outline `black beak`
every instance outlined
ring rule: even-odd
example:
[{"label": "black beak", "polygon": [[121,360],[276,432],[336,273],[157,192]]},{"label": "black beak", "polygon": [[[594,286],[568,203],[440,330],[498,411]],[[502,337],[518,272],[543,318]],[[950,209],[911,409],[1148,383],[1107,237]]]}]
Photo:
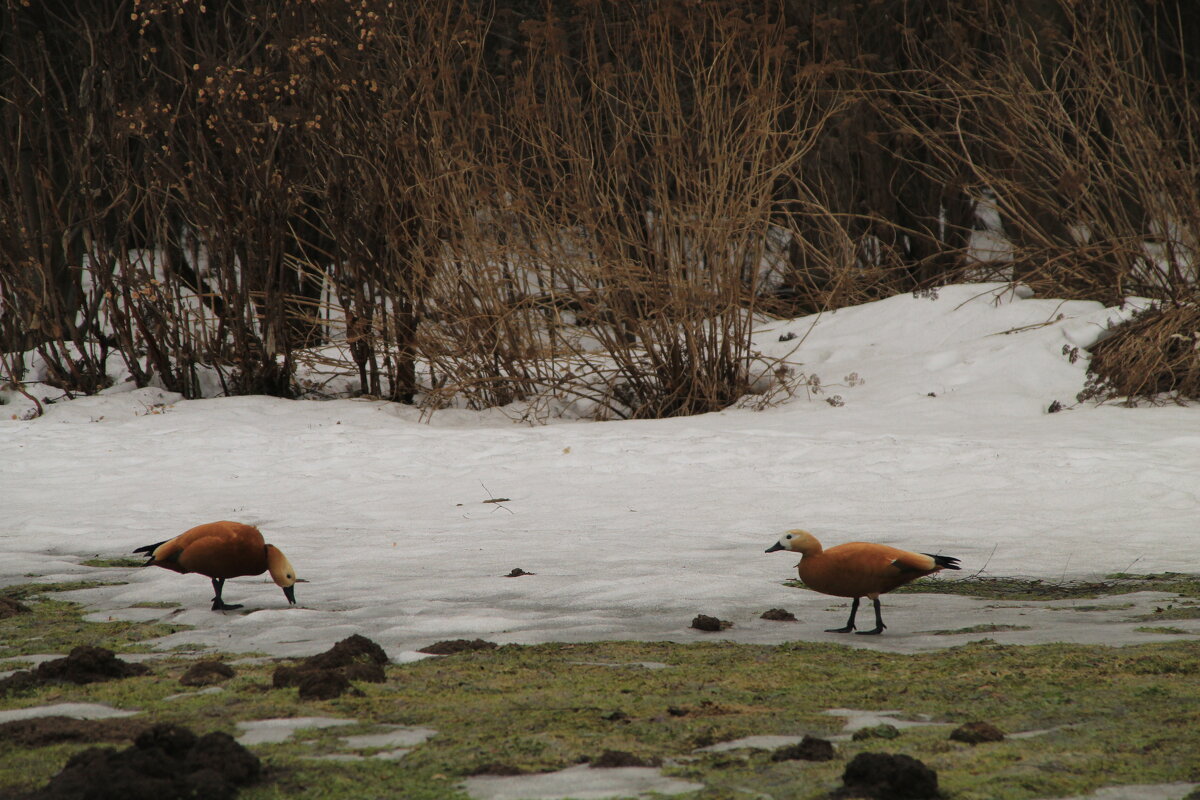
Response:
[{"label": "black beak", "polygon": [[777,542],[763,552],[769,553],[785,549],[783,545],[778,542]]},{"label": "black beak", "polygon": [[294,586],[283,587],[283,590],[285,596],[291,605],[295,605],[296,603],[294,591]]}]

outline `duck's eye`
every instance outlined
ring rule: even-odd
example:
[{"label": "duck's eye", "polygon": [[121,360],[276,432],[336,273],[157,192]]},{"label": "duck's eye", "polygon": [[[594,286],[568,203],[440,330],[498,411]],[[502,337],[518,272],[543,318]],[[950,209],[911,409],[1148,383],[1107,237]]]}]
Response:
[{"label": "duck's eye", "polygon": [[790,534],[787,534],[786,537],[786,538],[790,540],[794,537]]}]

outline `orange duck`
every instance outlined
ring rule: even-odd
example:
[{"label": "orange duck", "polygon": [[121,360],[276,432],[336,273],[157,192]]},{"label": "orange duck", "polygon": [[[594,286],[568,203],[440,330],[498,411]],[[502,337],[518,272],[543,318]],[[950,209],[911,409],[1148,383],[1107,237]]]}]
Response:
[{"label": "orange duck", "polygon": [[845,633],[855,631],[855,618],[862,596],[873,599],[876,621],[875,629],[856,633],[867,635],[880,634],[885,628],[881,615],[880,595],[917,579],[944,569],[960,570],[958,558],[905,551],[885,545],[860,542],[842,544],[825,550],[815,537],[803,530],[790,530],[765,552],[785,550],[802,553],[798,567],[800,579],[809,588],[828,595],[853,598],[849,619],[845,627],[826,630],[830,632]]},{"label": "orange duck", "polygon": [[212,610],[232,610],[243,606],[226,604],[222,599],[222,591],[225,580],[232,577],[259,575],[268,570],[275,583],[281,587],[290,604],[295,604],[294,585],[297,581],[293,567],[280,550],[273,545],[265,543],[262,534],[254,526],[228,521],[218,521],[197,526],[169,540],[137,548],[133,552],[146,553],[148,560],[144,566],[158,566],[183,574],[195,572],[210,577],[215,593]]}]

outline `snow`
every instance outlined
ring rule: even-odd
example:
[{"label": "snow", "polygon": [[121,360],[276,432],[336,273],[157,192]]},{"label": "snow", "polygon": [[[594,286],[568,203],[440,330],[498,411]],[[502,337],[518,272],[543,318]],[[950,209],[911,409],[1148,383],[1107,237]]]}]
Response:
[{"label": "snow", "polygon": [[1152,785],[1130,785],[1102,788],[1091,794],[1074,798],[1069,798],[1065,800],[1185,800],[1197,785],[1192,783],[1171,783]]},{"label": "snow", "polygon": [[480,776],[469,778],[463,783],[463,788],[476,800],[602,800],[609,798],[643,797],[652,792],[656,795],[673,795],[694,792],[704,788],[702,784],[663,776],[658,769],[646,767],[623,767],[594,769],[584,764],[555,772],[532,775],[502,776]]},{"label": "snow", "polygon": [[[959,557],[965,574],[1094,580],[1115,572],[1200,572],[1196,510],[1200,496],[1200,410],[1182,405],[1131,408],[1074,401],[1084,382],[1088,347],[1133,308],[1033,298],[1029,292],[976,284],[942,288],[935,297],[904,295],[807,319],[763,321],[754,340],[765,358],[787,358],[792,387],[714,414],[665,420],[516,425],[503,410],[433,412],[371,400],[295,401],[250,396],[187,401],[161,389],[121,389],[47,406],[44,417],[22,421],[24,397],[11,393],[0,415],[0,586],[34,580],[109,579],[128,583],[71,593],[98,619],[159,617],[195,627],[159,641],[164,648],[186,643],[274,655],[311,655],[356,632],[371,637],[399,661],[421,658],[416,649],[443,639],[478,637],[501,643],[616,639],[772,642],[805,639],[908,652],[960,644],[965,638],[928,632],[1020,618],[1028,629],[987,635],[1000,641],[1152,641],[1115,616],[1103,625],[1063,604],[1015,604],[1006,609],[966,598],[904,594],[884,597],[885,635],[837,637],[822,630],[845,622],[845,602],[782,584],[795,576],[794,557],[762,553],[784,530],[803,526],[828,545],[859,539]],[[83,567],[85,558],[118,556],[220,518],[256,524],[289,557],[302,579],[293,609],[266,576],[230,580],[223,594],[240,612],[213,613],[208,579],[156,569]],[[697,612],[735,622],[727,631],[707,634],[688,628]],[[757,616],[772,606],[796,612],[797,623],[767,622]],[[178,600],[183,609],[132,609],[135,604]],[[1194,620],[1171,623],[1196,634]],[[1151,611],[1158,595],[1135,601]],[[502,577],[518,566],[534,575]]]},{"label": "snow", "polygon": [[59,703],[55,704],[0,711],[0,724],[14,721],[47,717],[66,717],[75,719],[92,720],[124,717],[136,715],[137,711],[115,709],[107,705],[92,703]]},{"label": "snow", "polygon": [[285,742],[297,731],[302,730],[325,728],[355,724],[355,720],[323,717],[294,717],[247,721],[240,721],[236,724],[241,732],[236,741],[245,746]]}]

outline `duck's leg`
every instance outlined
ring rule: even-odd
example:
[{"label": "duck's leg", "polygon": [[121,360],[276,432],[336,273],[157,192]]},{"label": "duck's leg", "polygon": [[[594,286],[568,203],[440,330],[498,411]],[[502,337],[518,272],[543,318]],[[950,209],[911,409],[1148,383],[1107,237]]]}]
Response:
[{"label": "duck's leg", "polygon": [[215,596],[212,602],[212,610],[216,611],[237,609],[242,607],[241,603],[233,605],[224,603],[222,599],[222,591],[225,579],[212,578],[212,584],[215,592]]},{"label": "duck's leg", "polygon": [[835,629],[826,629],[826,632],[847,633],[855,631],[855,617],[859,607],[860,598],[854,597],[852,604],[850,614],[847,624],[844,627]]},{"label": "duck's leg", "polygon": [[876,635],[881,633],[886,627],[882,621],[881,612],[881,604],[879,598],[877,597],[873,599],[876,621],[876,626],[873,630],[865,631],[856,631],[860,635]]}]

